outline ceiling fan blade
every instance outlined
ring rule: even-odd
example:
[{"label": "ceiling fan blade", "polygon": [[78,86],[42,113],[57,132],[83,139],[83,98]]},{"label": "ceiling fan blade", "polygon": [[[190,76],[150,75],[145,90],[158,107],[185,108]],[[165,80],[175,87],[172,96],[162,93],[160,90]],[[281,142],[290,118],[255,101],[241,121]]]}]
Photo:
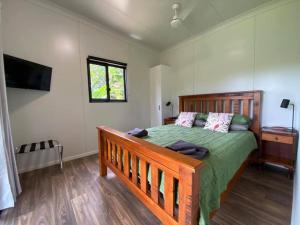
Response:
[{"label": "ceiling fan blade", "polygon": [[179,17],[183,20],[185,20],[195,8],[199,2],[199,0],[189,0],[187,4],[184,5],[179,13]]},{"label": "ceiling fan blade", "polygon": [[182,35],[187,37],[192,35],[192,33],[190,29],[186,26],[184,22],[181,23],[181,24],[176,27],[172,27],[174,31],[176,31],[177,34],[180,33],[181,37]]}]

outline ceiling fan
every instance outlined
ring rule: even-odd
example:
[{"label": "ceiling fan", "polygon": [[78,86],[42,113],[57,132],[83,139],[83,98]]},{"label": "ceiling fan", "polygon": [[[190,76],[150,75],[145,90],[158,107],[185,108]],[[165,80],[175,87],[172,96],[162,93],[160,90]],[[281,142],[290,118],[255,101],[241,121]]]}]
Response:
[{"label": "ceiling fan", "polygon": [[177,2],[172,5],[172,9],[174,10],[174,15],[170,23],[170,24],[172,28],[177,28],[181,26],[183,22],[193,10],[195,7],[197,3],[197,0],[190,0],[188,4],[187,3],[183,9],[182,5],[183,6],[181,3]]}]

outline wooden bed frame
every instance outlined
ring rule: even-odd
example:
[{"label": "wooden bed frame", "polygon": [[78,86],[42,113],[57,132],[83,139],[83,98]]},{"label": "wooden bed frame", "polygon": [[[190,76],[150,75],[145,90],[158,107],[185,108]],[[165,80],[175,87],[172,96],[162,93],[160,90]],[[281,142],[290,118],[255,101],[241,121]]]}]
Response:
[{"label": "wooden bed frame", "polygon": [[[163,224],[193,225],[198,224],[200,208],[199,200],[200,194],[200,184],[201,168],[205,165],[202,161],[174,152],[165,148],[148,142],[142,139],[136,138],[104,126],[99,126],[98,130],[100,173],[102,177],[107,175],[107,167],[111,169],[126,185],[138,199],[142,201],[144,205],[150,209],[152,213],[158,217]],[[251,129],[258,139],[260,133],[261,113],[261,105],[262,91],[247,91],[245,92],[236,92],[212,94],[192,95],[179,97],[179,111],[202,112],[231,112],[252,117],[252,122]],[[226,190],[221,194],[221,202],[223,202],[246,167],[249,159],[247,159],[229,183]],[[164,172],[164,198],[159,191],[159,176],[160,172]],[[151,172],[151,186],[147,180],[147,171]],[[179,206],[175,204],[175,197],[178,190]],[[148,170],[151,164],[151,171]],[[140,169],[138,172],[138,165]]]}]

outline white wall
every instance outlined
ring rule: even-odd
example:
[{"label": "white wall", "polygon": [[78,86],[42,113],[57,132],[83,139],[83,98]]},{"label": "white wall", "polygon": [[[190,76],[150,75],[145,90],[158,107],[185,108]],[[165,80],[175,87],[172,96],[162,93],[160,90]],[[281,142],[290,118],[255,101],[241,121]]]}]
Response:
[{"label": "white wall", "polygon": [[[122,130],[127,130],[133,127],[148,127],[150,123],[149,108],[149,68],[158,63],[158,53],[146,48],[139,44],[97,26],[78,16],[66,11],[47,4],[23,0],[3,0],[3,32],[4,52],[11,55],[53,67],[51,88],[50,92],[17,89],[8,88],[8,100],[14,141],[16,145],[52,138],[60,140],[65,148],[65,159],[70,159],[93,152],[97,149],[96,125],[107,125]],[[88,103],[87,75],[86,58],[89,54],[95,56],[121,61],[128,63],[128,103]],[[52,164],[56,159],[54,152],[47,152],[32,153],[18,157],[19,170],[22,171]]]},{"label": "white wall", "polygon": [[[281,109],[280,105],[282,98],[289,98],[296,104],[296,126],[299,131],[300,125],[299,115],[300,111],[300,9],[300,1],[296,0],[293,1],[283,1],[278,4],[259,9],[247,15],[245,15],[223,24],[202,35],[186,41],[172,48],[165,51],[161,54],[161,63],[171,66],[175,72],[174,75],[177,85],[173,95],[177,103],[177,95],[217,92],[252,90],[264,90],[263,105],[263,117],[262,125],[274,125],[291,126],[291,110]],[[295,177],[295,199],[299,198],[300,176],[298,171]],[[300,217],[296,218],[296,211],[300,209],[294,200],[294,224],[300,224]]]}]

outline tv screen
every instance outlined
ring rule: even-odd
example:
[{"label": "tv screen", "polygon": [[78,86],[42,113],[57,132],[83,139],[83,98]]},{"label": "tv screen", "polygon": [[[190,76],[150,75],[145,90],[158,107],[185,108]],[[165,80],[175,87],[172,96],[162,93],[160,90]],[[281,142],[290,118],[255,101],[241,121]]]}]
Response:
[{"label": "tv screen", "polygon": [[4,54],[4,63],[6,82],[6,86],[8,87],[28,89],[50,91],[52,68],[32,62]]}]

